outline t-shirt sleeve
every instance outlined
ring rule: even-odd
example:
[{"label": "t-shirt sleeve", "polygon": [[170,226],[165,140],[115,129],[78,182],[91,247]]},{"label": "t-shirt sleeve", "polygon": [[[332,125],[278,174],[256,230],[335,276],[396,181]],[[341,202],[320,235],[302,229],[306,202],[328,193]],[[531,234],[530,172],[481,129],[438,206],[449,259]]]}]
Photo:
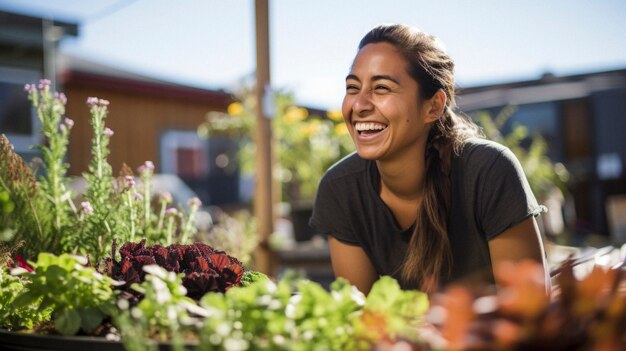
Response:
[{"label": "t-shirt sleeve", "polygon": [[488,241],[507,229],[532,216],[536,216],[545,211],[545,207],[539,205],[531,190],[525,174],[516,156],[507,148],[502,148],[491,164],[487,166],[479,182],[477,197],[477,202],[479,222]]},{"label": "t-shirt sleeve", "polygon": [[360,245],[349,223],[345,207],[342,207],[340,197],[342,194],[340,189],[335,189],[333,182],[329,179],[328,174],[322,178],[318,189],[312,215],[309,221],[309,225],[315,229],[318,233],[326,236],[330,235],[341,241],[352,244]]}]

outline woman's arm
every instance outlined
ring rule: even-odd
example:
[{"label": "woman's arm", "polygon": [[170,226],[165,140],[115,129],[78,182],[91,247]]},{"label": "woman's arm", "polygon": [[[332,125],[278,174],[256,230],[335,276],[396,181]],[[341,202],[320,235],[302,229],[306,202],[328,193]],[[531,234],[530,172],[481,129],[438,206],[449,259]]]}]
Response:
[{"label": "woman's arm", "polygon": [[[500,262],[511,261],[515,262],[527,259],[531,259],[541,264],[544,270],[544,279],[547,293],[550,293],[550,277],[545,255],[543,244],[537,224],[533,216],[506,230],[489,241],[489,247],[492,264],[495,268]],[[497,277],[496,278],[496,284],[501,285]]]},{"label": "woman's arm", "polygon": [[329,235],[328,240],[333,270],[336,277],[341,277],[346,279],[363,293],[368,294],[374,282],[378,279],[378,275],[366,254],[361,247],[354,245],[350,245],[340,241]]}]

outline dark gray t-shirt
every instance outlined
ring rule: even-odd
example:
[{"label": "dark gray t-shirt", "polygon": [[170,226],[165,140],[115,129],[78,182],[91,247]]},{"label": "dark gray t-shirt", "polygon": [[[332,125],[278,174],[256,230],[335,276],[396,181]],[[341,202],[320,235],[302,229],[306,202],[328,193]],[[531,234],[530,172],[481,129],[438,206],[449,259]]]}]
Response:
[{"label": "dark gray t-shirt", "polygon": [[[509,149],[497,143],[481,139],[471,139],[464,147],[460,155],[454,155],[451,164],[451,207],[449,215],[448,232],[453,260],[451,275],[448,279],[442,274],[442,284],[459,280],[476,280],[493,282],[488,241],[510,227],[543,211],[543,206],[538,205],[518,160]],[[343,242],[362,247],[379,275],[390,275],[397,279],[404,288],[409,286],[399,278],[399,267],[403,260],[414,228],[400,228],[391,211],[379,196],[380,177],[375,161],[364,160],[354,153],[340,161],[328,170],[320,183],[310,224],[320,233],[330,235]]]}]

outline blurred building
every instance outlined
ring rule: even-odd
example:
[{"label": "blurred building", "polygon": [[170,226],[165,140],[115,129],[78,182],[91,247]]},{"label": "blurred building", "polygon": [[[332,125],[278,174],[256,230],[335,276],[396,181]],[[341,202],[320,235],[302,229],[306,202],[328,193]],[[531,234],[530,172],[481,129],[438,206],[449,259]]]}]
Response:
[{"label": "blurred building", "polygon": [[206,120],[207,113],[211,111],[225,111],[232,98],[228,92],[203,89],[176,84],[116,69],[73,57],[61,56],[60,61],[59,80],[68,99],[66,115],[76,122],[71,134],[69,155],[70,173],[76,175],[85,171],[91,158],[91,142],[92,130],[89,122],[90,116],[86,101],[88,97],[98,97],[110,101],[108,117],[104,123],[114,132],[109,146],[111,153],[108,159],[116,174],[124,163],[134,170],[148,160],[154,162],[158,173],[175,174],[182,178],[198,195],[205,204],[222,205],[239,201],[238,170],[235,164],[237,145],[232,140],[214,137],[208,140],[198,136],[197,127]]},{"label": "blurred building", "polygon": [[37,82],[44,77],[52,77],[53,83],[56,76],[56,64],[55,60],[59,44],[65,38],[78,35],[78,24],[64,22],[0,11],[0,132],[8,136],[17,151],[29,160],[34,155],[29,146],[39,143],[39,124],[37,118],[31,111],[29,102],[24,91],[24,85]]},{"label": "blurred building", "polygon": [[199,196],[205,204],[222,205],[239,201],[239,176],[235,161],[237,143],[229,139],[212,138],[208,140],[198,137],[196,130],[210,111],[225,111],[231,100],[231,94],[224,91],[204,89],[164,81],[58,53],[59,42],[68,36],[78,36],[78,25],[7,12],[0,12],[0,133],[7,134],[17,151],[28,161],[38,153],[29,146],[41,143],[38,120],[23,89],[26,83],[35,83],[42,78],[50,79],[59,91],[63,91],[67,97],[66,116],[74,120],[67,160],[70,164],[69,175],[80,175],[87,170],[90,159],[92,133],[87,98],[96,97],[110,101],[109,114],[105,122],[114,133],[111,139],[109,161],[116,175],[125,162],[133,171],[147,160],[154,162],[157,172],[179,175]]},{"label": "blurred building", "polygon": [[626,69],[563,76],[544,75],[540,79],[464,88],[460,90],[457,102],[461,110],[469,114],[483,110],[495,115],[505,106],[515,106],[516,110],[505,125],[503,133],[507,132],[515,122],[528,127],[530,133],[540,133],[549,144],[548,154],[552,161],[563,163],[571,174],[569,189],[574,200],[575,222],[571,224],[573,231],[611,235],[614,241],[626,241],[618,222],[626,216],[626,173],[624,167],[626,159]]}]

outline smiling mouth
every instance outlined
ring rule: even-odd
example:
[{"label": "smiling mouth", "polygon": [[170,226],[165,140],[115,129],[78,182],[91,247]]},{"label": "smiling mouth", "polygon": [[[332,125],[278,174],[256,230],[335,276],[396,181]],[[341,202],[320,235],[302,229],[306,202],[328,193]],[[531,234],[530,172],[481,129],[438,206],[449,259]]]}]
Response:
[{"label": "smiling mouth", "polygon": [[354,126],[355,130],[360,134],[358,135],[373,135],[380,132],[388,127],[387,126],[387,125],[381,123],[373,122],[357,122]]}]

